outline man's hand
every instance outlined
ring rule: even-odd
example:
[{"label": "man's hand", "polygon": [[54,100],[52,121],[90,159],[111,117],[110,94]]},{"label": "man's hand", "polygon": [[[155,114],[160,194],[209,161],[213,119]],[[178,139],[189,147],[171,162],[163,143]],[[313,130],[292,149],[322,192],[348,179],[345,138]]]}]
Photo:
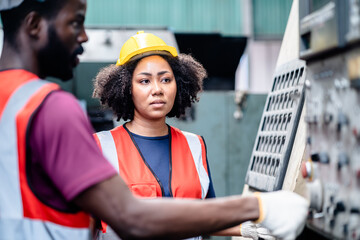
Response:
[{"label": "man's hand", "polygon": [[256,223],[258,223],[262,226],[270,230],[271,234],[279,238],[288,240],[295,239],[297,235],[299,235],[303,229],[308,211],[309,202],[305,199],[297,194],[289,191],[276,191],[278,192],[260,193],[255,193],[255,195],[258,199],[259,205],[260,216]]}]

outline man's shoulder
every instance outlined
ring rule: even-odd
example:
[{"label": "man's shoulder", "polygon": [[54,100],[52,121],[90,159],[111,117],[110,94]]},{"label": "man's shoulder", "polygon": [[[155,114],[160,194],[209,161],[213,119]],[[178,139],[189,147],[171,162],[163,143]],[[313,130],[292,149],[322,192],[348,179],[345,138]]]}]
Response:
[{"label": "man's shoulder", "polygon": [[37,116],[44,122],[51,123],[52,128],[56,128],[56,126],[64,126],[64,124],[68,127],[70,123],[79,127],[84,124],[88,124],[88,119],[84,109],[82,109],[76,98],[70,93],[66,92],[62,90],[56,90],[49,94],[38,111]]},{"label": "man's shoulder", "polygon": [[45,99],[44,104],[45,107],[48,107],[54,111],[55,113],[59,111],[64,110],[67,112],[75,110],[77,111],[82,110],[78,101],[72,94],[62,90],[57,90],[55,91],[54,91]]}]

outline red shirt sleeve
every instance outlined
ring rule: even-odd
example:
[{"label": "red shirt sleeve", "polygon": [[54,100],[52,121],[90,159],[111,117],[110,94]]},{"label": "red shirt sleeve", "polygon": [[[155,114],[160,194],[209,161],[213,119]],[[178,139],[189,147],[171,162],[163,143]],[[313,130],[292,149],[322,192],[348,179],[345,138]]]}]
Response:
[{"label": "red shirt sleeve", "polygon": [[67,203],[59,201],[59,198],[69,202],[80,193],[90,187],[118,173],[102,154],[92,135],[94,131],[86,115],[77,102],[74,96],[64,91],[56,91],[49,95],[35,115],[31,125],[30,138],[32,174],[31,175],[33,186],[36,192],[57,205],[62,205]]}]

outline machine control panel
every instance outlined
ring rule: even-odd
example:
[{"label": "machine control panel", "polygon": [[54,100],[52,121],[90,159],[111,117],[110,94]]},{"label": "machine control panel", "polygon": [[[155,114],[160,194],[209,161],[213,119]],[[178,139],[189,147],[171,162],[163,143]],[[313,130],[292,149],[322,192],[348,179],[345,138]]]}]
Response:
[{"label": "machine control panel", "polygon": [[278,67],[274,75],[272,89],[268,95],[252,154],[246,177],[246,183],[253,189],[263,191],[272,191],[281,189],[286,172],[290,156],[295,135],[304,101],[304,82],[306,73],[305,62],[300,60],[296,60]]},{"label": "machine control panel", "polygon": [[305,83],[306,105],[307,141],[307,155],[308,161],[302,165],[302,175],[309,180],[308,186],[311,202],[311,216],[308,222],[308,226],[322,233],[332,239],[343,239],[360,240],[360,137],[359,133],[360,129],[360,48],[352,49],[343,53],[312,62],[307,65],[307,74]]}]

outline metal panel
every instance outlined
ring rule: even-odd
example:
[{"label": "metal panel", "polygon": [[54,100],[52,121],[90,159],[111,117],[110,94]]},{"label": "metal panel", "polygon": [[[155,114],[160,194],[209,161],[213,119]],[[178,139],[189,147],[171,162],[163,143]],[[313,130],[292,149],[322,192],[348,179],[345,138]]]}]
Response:
[{"label": "metal panel", "polygon": [[153,27],[168,27],[174,29],[175,32],[193,32],[202,33],[217,32],[225,35],[238,36],[243,35],[242,18],[242,4],[241,0],[145,0],[133,0],[129,1],[123,0],[106,0],[106,2],[97,0],[88,0],[88,9],[86,23],[89,26],[109,26],[132,27],[142,26]]},{"label": "metal panel", "polygon": [[282,187],[288,164],[299,120],[303,105],[304,97],[305,61],[295,60],[277,68],[274,75],[273,86],[268,96],[257,135],[246,177],[246,183],[251,187],[257,190],[268,191],[280,190]]}]

